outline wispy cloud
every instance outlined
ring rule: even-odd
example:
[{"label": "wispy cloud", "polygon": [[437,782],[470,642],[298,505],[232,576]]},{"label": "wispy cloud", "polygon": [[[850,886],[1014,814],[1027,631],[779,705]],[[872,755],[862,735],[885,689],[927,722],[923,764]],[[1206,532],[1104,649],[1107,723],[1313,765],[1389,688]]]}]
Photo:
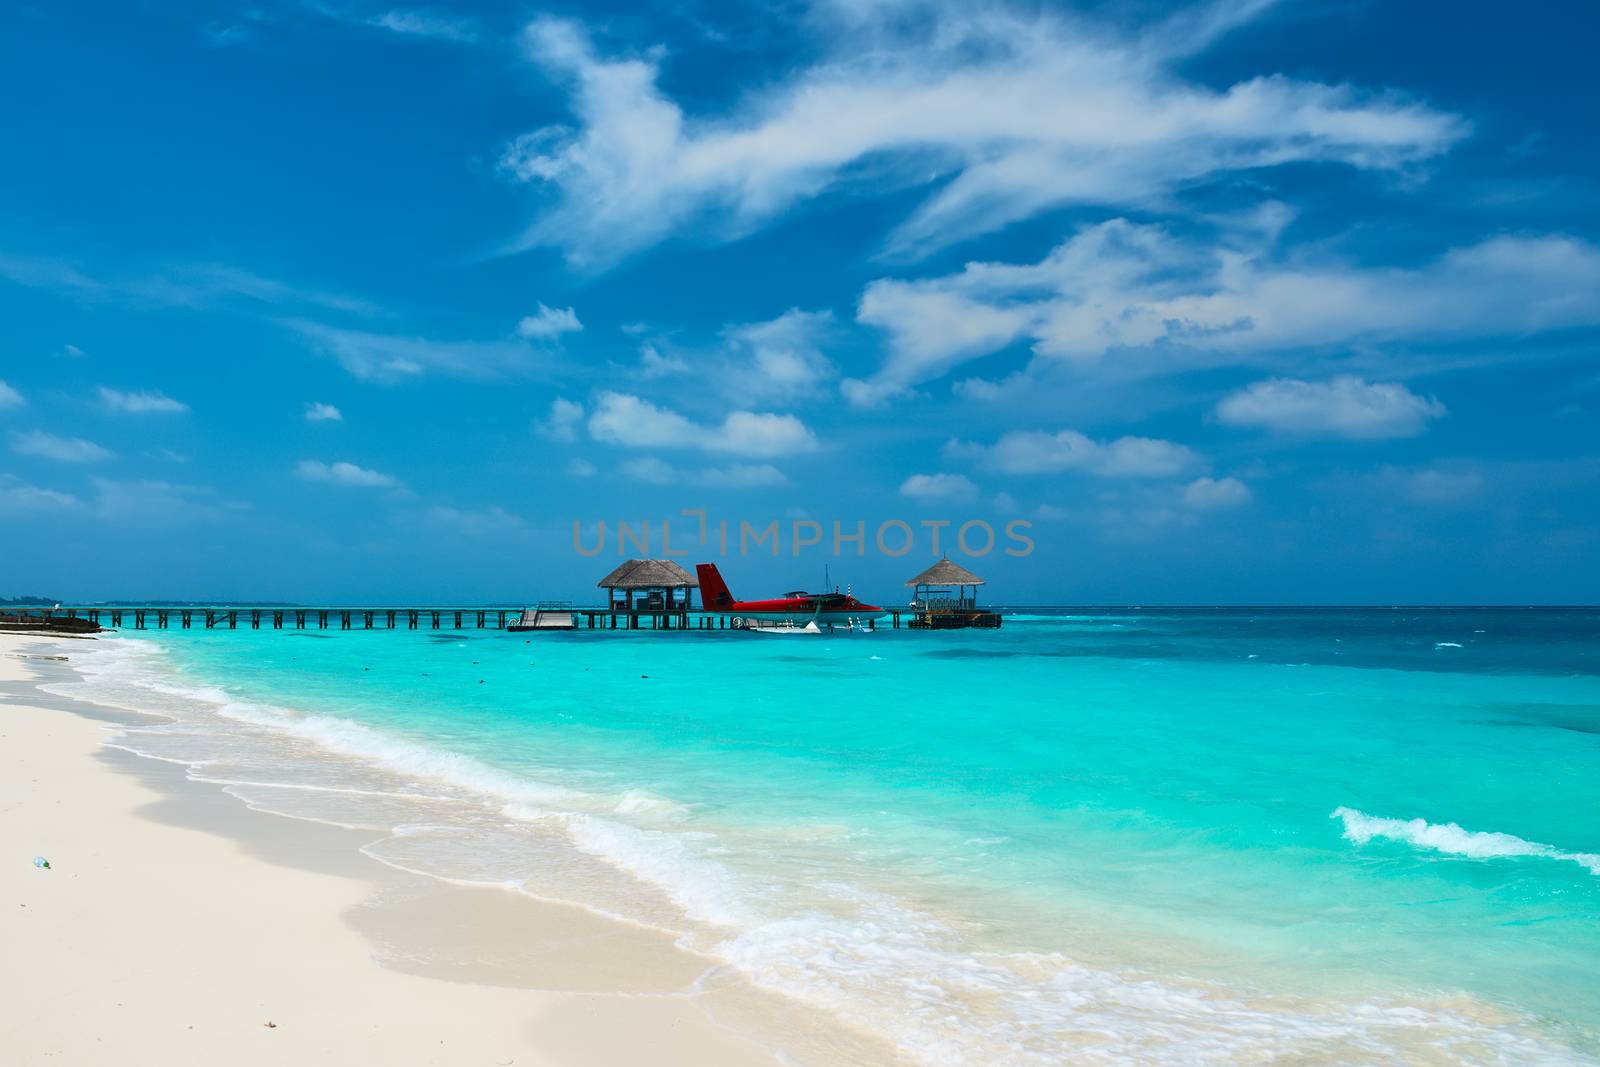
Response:
[{"label": "wispy cloud", "polygon": [[492,505],[484,509],[474,510],[441,505],[428,508],[424,514],[430,521],[469,536],[499,535],[523,529],[527,526],[523,519],[497,505]]},{"label": "wispy cloud", "polygon": [[[379,310],[370,302],[336,293],[299,286],[223,264],[183,264],[145,273],[93,274],[63,258],[19,255],[0,252],[0,276],[17,284],[54,291],[87,300],[117,301],[138,306],[183,307],[206,307],[228,302],[257,303],[282,306],[304,306],[371,315]],[[67,345],[66,355],[83,355],[75,346]]]},{"label": "wispy cloud", "polygon": [[0,474],[0,515],[24,515],[36,517],[53,513],[90,516],[101,519],[159,527],[178,526],[201,521],[215,521],[249,509],[248,503],[223,498],[211,487],[174,483],[158,480],[119,480],[96,477],[89,480],[93,495],[83,498],[65,492],[33,485],[8,474]]},{"label": "wispy cloud", "polygon": [[1236,477],[1219,478],[1201,477],[1189,483],[1183,490],[1183,500],[1189,507],[1205,510],[1216,510],[1237,507],[1249,502],[1252,495],[1247,485]]},{"label": "wispy cloud", "polygon": [[204,28],[205,39],[211,46],[221,48],[244,46],[255,40],[258,30],[276,21],[276,13],[265,6],[254,6],[237,10],[235,14],[209,22]]},{"label": "wispy cloud", "polygon": [[343,422],[343,415],[339,408],[332,404],[321,402],[307,402],[304,411],[304,419],[309,422],[326,422],[330,421]]},{"label": "wispy cloud", "polygon": [[1161,439],[1127,436],[1107,441],[1094,440],[1076,430],[1066,429],[1055,432],[1035,431],[1010,431],[990,445],[953,440],[944,445],[945,458],[968,461],[1002,473],[1025,475],[1080,471],[1102,477],[1158,478],[1178,475],[1201,465],[1201,458],[1187,446]]},{"label": "wispy cloud", "polygon": [[390,384],[434,373],[473,380],[488,380],[552,369],[558,364],[553,353],[516,340],[440,340],[417,336],[405,336],[334,327],[307,320],[288,320],[283,324],[305,337],[316,349],[331,356],[350,373],[361,380]]},{"label": "wispy cloud", "polygon": [[1416,395],[1400,383],[1370,383],[1353,376],[1339,376],[1327,381],[1313,382],[1289,379],[1274,379],[1257,382],[1224,398],[1216,408],[1217,419],[1230,425],[1260,427],[1283,433],[1310,436],[1336,436],[1354,439],[1378,439],[1415,436],[1423,431],[1428,421],[1445,415],[1445,406],[1432,398]]},{"label": "wispy cloud", "polygon": [[214,47],[223,48],[244,45],[254,39],[255,33],[254,27],[244,22],[213,21],[204,27],[205,40]]},{"label": "wispy cloud", "polygon": [[93,463],[111,459],[115,455],[111,451],[91,441],[78,437],[60,436],[43,431],[29,431],[12,433],[12,449],[17,453],[66,463]]},{"label": "wispy cloud", "polygon": [[732,352],[724,372],[718,375],[732,394],[765,399],[790,399],[818,394],[824,385],[837,375],[836,368],[823,352],[823,346],[833,328],[831,312],[792,308],[773,320],[733,325],[724,329],[723,335]]},{"label": "wispy cloud", "polygon": [[623,462],[618,470],[626,477],[651,484],[678,486],[690,485],[713,489],[753,489],[785,485],[787,480],[780,470],[769,464],[737,464],[721,467],[681,468],[654,457],[644,457]]},{"label": "wispy cloud", "polygon": [[552,400],[548,414],[544,419],[535,421],[533,429],[536,433],[551,440],[562,442],[570,442],[576,439],[577,432],[582,423],[584,412],[583,406],[578,402],[559,397]]},{"label": "wispy cloud", "polygon": [[0,410],[19,408],[25,404],[25,400],[22,394],[3,380],[0,380]]},{"label": "wispy cloud", "polygon": [[860,406],[880,403],[978,358],[1022,342],[1040,359],[1088,366],[1112,351],[1152,353],[1145,361],[1156,371],[1178,364],[1264,363],[1276,353],[1325,350],[1364,341],[1480,339],[1600,323],[1600,247],[1569,237],[1502,237],[1455,249],[1419,267],[1367,267],[1304,255],[1287,257],[1276,246],[1283,210],[1270,204],[1247,225],[1234,225],[1209,240],[1181,238],[1161,227],[1117,220],[1084,228],[1036,264],[970,263],[958,273],[919,280],[880,279],[866,286],[857,320],[886,331],[889,353],[874,375],[843,383],[845,395]]},{"label": "wispy cloud", "polygon": [[565,333],[582,331],[583,327],[573,308],[551,308],[540,302],[534,314],[526,316],[519,321],[517,329],[518,335],[528,340],[553,340]]},{"label": "wispy cloud", "polygon": [[152,390],[123,391],[101,386],[97,391],[100,402],[106,409],[114,412],[130,414],[161,414],[184,413],[190,410],[187,405],[158,391]]},{"label": "wispy cloud", "polygon": [[636,368],[637,374],[646,381],[651,381],[691,373],[693,369],[690,363],[680,355],[663,351],[661,345],[655,342],[644,342],[639,347],[638,362]]},{"label": "wispy cloud", "polygon": [[0,514],[11,514],[36,513],[68,510],[78,507],[80,503],[77,498],[68,493],[32,485],[10,474],[0,474]]},{"label": "wispy cloud", "polygon": [[799,401],[822,396],[839,372],[823,350],[837,334],[831,311],[791,308],[773,319],[723,325],[714,343],[685,343],[671,330],[654,331],[645,323],[626,324],[622,330],[631,336],[650,335],[639,344],[637,363],[623,366],[633,376],[646,382],[691,375],[731,400],[743,404]]},{"label": "wispy cloud", "polygon": [[247,502],[224,498],[212,487],[153,480],[120,480],[93,478],[91,482],[96,494],[89,507],[98,517],[153,527],[179,526],[199,522],[219,521],[251,509]]},{"label": "wispy cloud", "polygon": [[347,487],[368,488],[403,488],[403,483],[394,476],[344,461],[329,463],[307,459],[299,462],[295,469],[296,476],[304,480]]},{"label": "wispy cloud", "polygon": [[899,487],[899,494],[923,503],[967,501],[976,497],[978,490],[976,485],[967,477],[961,474],[943,473],[928,474],[918,473],[908,477]]},{"label": "wispy cloud", "polygon": [[802,421],[791,415],[737,411],[729,413],[719,425],[698,424],[670,409],[659,407],[635,396],[613,392],[600,393],[588,423],[590,435],[598,441],[635,448],[658,447],[728,453],[753,458],[772,458],[813,451],[820,447],[815,435]]},{"label": "wispy cloud", "polygon": [[1414,468],[1385,467],[1379,474],[1379,480],[1414,502],[1430,504],[1453,504],[1469,500],[1479,495],[1486,483],[1482,473],[1473,467],[1456,463]]},{"label": "wispy cloud", "polygon": [[1465,122],[1393,93],[1371,93],[1268,73],[1219,91],[1181,77],[1180,60],[1266,5],[1224,2],[1199,8],[1187,40],[1169,24],[1144,37],[1119,37],[1108,27],[1060,15],[1021,16],[992,5],[870,5],[852,18],[818,17],[825,54],[721,114],[690,115],[662,90],[655,54],[606,55],[575,21],[542,16],[527,27],[523,40],[529,59],[569,89],[578,128],[547,126],[519,137],[503,154],[503,168],[518,180],[554,187],[558,201],[529,230],[521,243],[560,246],[578,267],[597,268],[689,228],[724,239],[748,233],[801,203],[868,173],[879,194],[916,186],[934,189],[890,237],[890,248],[902,253],[931,250],[1067,204],[1150,205],[1203,177],[1313,160],[1389,170],[1434,157],[1466,134]]},{"label": "wispy cloud", "polygon": [[477,39],[479,32],[476,23],[469,19],[428,9],[395,9],[367,17],[364,21],[368,25],[406,36],[441,39],[461,43],[470,43]]}]

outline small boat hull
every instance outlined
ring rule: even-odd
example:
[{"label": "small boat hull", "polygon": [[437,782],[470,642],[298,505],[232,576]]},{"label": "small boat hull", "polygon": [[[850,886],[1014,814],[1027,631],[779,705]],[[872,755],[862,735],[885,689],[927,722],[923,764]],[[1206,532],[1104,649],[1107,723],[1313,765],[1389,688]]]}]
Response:
[{"label": "small boat hull", "polygon": [[750,633],[769,635],[798,635],[802,634],[819,635],[826,631],[814,621],[808,621],[804,625],[800,625],[791,620],[779,621],[766,621],[755,619],[746,621],[735,619],[743,624],[736,627]]}]

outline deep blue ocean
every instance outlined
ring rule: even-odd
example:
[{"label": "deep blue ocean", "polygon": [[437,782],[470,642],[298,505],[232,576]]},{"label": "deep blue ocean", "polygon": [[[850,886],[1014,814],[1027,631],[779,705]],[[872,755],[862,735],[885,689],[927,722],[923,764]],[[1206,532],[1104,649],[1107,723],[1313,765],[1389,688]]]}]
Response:
[{"label": "deep blue ocean", "polygon": [[88,696],[174,716],[127,732],[127,748],[184,762],[257,808],[373,829],[375,859],[445,878],[496,883],[666,927],[764,986],[827,1008],[928,1063],[1176,1062],[1593,1062],[1600,1042],[1600,610],[1403,609],[1008,611],[1001,631],[859,633],[811,637],[706,633],[204,630],[130,635],[73,658],[90,676]]}]

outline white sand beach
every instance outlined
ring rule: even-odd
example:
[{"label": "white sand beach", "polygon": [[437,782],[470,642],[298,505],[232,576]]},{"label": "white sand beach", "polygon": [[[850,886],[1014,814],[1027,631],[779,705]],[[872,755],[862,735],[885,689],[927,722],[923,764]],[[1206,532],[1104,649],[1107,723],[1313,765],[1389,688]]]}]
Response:
[{"label": "white sand beach", "polygon": [[92,717],[109,713],[38,692],[36,682],[51,671],[64,675],[72,642],[57,639],[0,637],[0,945],[0,1061],[12,1064],[409,1064],[496,1065],[665,1064],[726,1065],[884,1061],[890,1054],[787,1002],[713,979],[714,962],[675,947],[667,934],[493,889],[452,886],[393,871],[358,854],[359,832],[252,811],[214,787],[186,780],[182,769],[103,747],[115,725]]}]

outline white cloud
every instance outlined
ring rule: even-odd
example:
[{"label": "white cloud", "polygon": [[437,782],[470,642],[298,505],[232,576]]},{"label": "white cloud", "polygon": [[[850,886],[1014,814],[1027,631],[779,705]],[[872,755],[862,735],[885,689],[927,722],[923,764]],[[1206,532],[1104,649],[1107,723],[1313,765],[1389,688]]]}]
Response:
[{"label": "white cloud", "polygon": [[365,18],[366,24],[402,35],[446,40],[461,43],[470,43],[477,38],[477,27],[468,20],[434,12],[430,10],[410,10],[394,9]]},{"label": "white cloud", "polygon": [[397,336],[328,326],[304,320],[292,320],[284,323],[304,336],[319,350],[335,358],[349,373],[362,380],[388,384],[419,378],[432,372],[470,380],[492,380],[510,375],[525,374],[551,366],[551,353],[519,341],[442,341],[413,336]]},{"label": "white cloud", "polygon": [[664,354],[655,343],[647,342],[640,346],[638,370],[640,376],[646,380],[653,380],[691,372],[691,366],[678,355]]},{"label": "white cloud", "polygon": [[98,462],[110,459],[114,454],[104,447],[82,438],[59,436],[43,431],[16,432],[12,436],[12,447],[15,452],[61,462],[80,463]]},{"label": "white cloud", "polygon": [[815,395],[824,383],[837,375],[835,367],[822,351],[822,344],[832,326],[832,316],[830,311],[808,311],[792,308],[775,319],[727,327],[722,333],[731,350],[732,361],[725,378],[730,392],[737,395],[784,399]]},{"label": "white cloud", "polygon": [[582,331],[583,327],[572,307],[559,309],[549,307],[540,302],[535,314],[523,317],[518,323],[517,332],[522,338],[532,340],[549,340],[557,338],[562,334]]},{"label": "white cloud", "polygon": [[772,457],[817,450],[818,443],[811,431],[797,418],[791,415],[734,411],[726,417],[711,446],[714,450],[754,457]]},{"label": "white cloud", "polygon": [[81,358],[85,356],[84,350],[74,344],[68,343],[63,346],[62,354],[70,358]]},{"label": "white cloud", "polygon": [[626,461],[620,465],[619,470],[623,475],[634,480],[660,485],[677,484],[682,480],[682,473],[679,469],[656,457],[643,457]]},{"label": "white cloud", "polygon": [[220,48],[243,45],[254,39],[255,32],[253,27],[240,23],[229,23],[214,21],[205,26],[204,30],[207,40],[212,46]]},{"label": "white cloud", "polygon": [[190,410],[186,404],[153,390],[123,391],[101,386],[97,391],[101,404],[109,410],[126,414],[183,413]]},{"label": "white cloud", "polygon": [[601,442],[637,448],[663,447],[728,453],[753,458],[770,458],[816,450],[820,446],[811,430],[794,416],[743,411],[730,412],[720,425],[699,425],[678,413],[625,393],[605,392],[599,396],[588,424],[590,435]]},{"label": "white cloud", "polygon": [[577,402],[557,397],[551,403],[549,414],[544,420],[536,421],[534,425],[535,432],[551,440],[569,443],[575,439],[577,429],[582,422],[584,411],[582,405]]},{"label": "white cloud", "polygon": [[695,469],[680,468],[654,457],[644,457],[624,462],[619,469],[624,476],[640,481],[660,485],[689,485],[717,489],[752,489],[786,484],[787,480],[781,471],[769,464],[735,464],[724,467],[707,467]]},{"label": "white cloud", "polygon": [[1200,457],[1185,446],[1161,439],[1127,436],[1108,441],[1096,441],[1077,431],[1068,429],[1052,433],[1044,431],[1011,431],[1001,436],[992,446],[952,440],[943,447],[947,458],[967,460],[1006,474],[1044,474],[1078,470],[1104,477],[1172,477],[1200,464]]},{"label": "white cloud", "polygon": [[218,520],[249,509],[249,503],[221,498],[211,487],[154,480],[118,480],[96,477],[89,480],[95,495],[87,502],[67,493],[31,485],[7,474],[0,474],[0,514],[75,512],[117,522],[159,527]]},{"label": "white cloud", "polygon": [[391,475],[362,467],[346,461],[340,461],[330,464],[309,459],[300,461],[295,470],[296,475],[303,480],[321,482],[350,487],[375,488],[402,488],[402,483]]},{"label": "white cloud", "polygon": [[1385,467],[1379,472],[1378,479],[1382,485],[1418,503],[1431,504],[1446,504],[1457,503],[1476,497],[1483,489],[1485,482],[1483,475],[1477,470],[1459,466],[1434,466],[1412,469]]},{"label": "white cloud", "polygon": [[[222,264],[206,263],[176,265],[154,273],[101,277],[89,274],[66,259],[16,255],[0,252],[0,276],[19,284],[70,294],[86,300],[112,300],[139,306],[194,308],[251,302],[279,305],[308,305],[344,312],[371,314],[377,310],[369,301],[295,285]],[[64,353],[73,357],[82,354],[75,346],[67,345]]]},{"label": "white cloud", "polygon": [[[719,332],[719,343],[714,346],[685,346],[669,336],[656,336],[640,344],[638,365],[629,372],[646,381],[690,374],[741,405],[790,402],[824,396],[824,386],[837,376],[837,369],[822,350],[834,332],[832,312],[791,308],[775,318],[756,322],[726,324]],[[623,330],[634,335],[649,330],[647,324],[635,324]]]},{"label": "white cloud", "polygon": [[880,327],[890,332],[890,354],[884,367],[870,380],[847,379],[841,386],[846,399],[855,406],[870,407],[889,400],[915,384],[936,378],[968,359],[999,350],[1016,340],[1035,318],[1035,312],[1025,305],[1013,307],[991,305],[935,283],[880,280],[868,285],[858,306],[857,320],[863,324]]},{"label": "white cloud", "polygon": [[0,380],[0,410],[15,408],[23,406],[25,401],[21,393],[3,380]]},{"label": "white cloud", "polygon": [[601,394],[589,422],[589,433],[598,441],[632,447],[699,447],[711,434],[707,428],[698,426],[680,414],[657,406],[632,395],[607,392]]},{"label": "white cloud", "polygon": [[965,475],[945,473],[928,474],[918,473],[910,476],[899,487],[900,494],[924,503],[962,501],[971,499],[977,495],[977,486]]},{"label": "white cloud", "polygon": [[574,458],[567,464],[567,472],[571,477],[584,478],[592,477],[598,472],[596,466],[590,461],[580,458]]},{"label": "white cloud", "polygon": [[561,246],[576,266],[601,266],[691,227],[697,235],[733,238],[865,173],[879,191],[933,189],[890,239],[896,251],[920,251],[964,239],[1067,204],[1148,205],[1208,176],[1307,161],[1336,162],[1359,168],[1393,169],[1438,155],[1466,133],[1465,122],[1396,95],[1307,82],[1275,74],[1247,79],[1220,91],[1179,75],[1181,60],[1262,4],[1220,3],[1187,20],[1207,31],[1178,31],[1171,22],[1140,38],[1118,38],[1106,27],[1055,14],[1027,18],[995,7],[922,4],[861,8],[841,19],[838,8],[821,8],[814,22],[825,38],[822,55],[719,114],[689,115],[659,87],[659,54],[603,55],[574,21],[542,16],[527,27],[523,40],[528,58],[569,89],[578,129],[549,125],[517,138],[503,154],[503,168],[519,180],[553,186],[556,204],[533,225],[523,243]]},{"label": "white cloud", "polygon": [[79,501],[70,494],[29,484],[9,474],[0,474],[0,514],[34,513],[41,512],[67,510],[78,506]]},{"label": "white cloud", "polygon": [[342,412],[334,405],[322,402],[307,402],[305,407],[304,416],[305,420],[311,422],[337,421],[342,422],[343,418]]},{"label": "white cloud", "polygon": [[478,536],[509,533],[526,527],[524,520],[495,504],[485,509],[477,510],[466,510],[445,506],[434,506],[424,512],[429,520],[469,536]]},{"label": "white cloud", "polygon": [[221,520],[251,508],[247,502],[224,499],[211,487],[152,480],[117,480],[94,478],[90,480],[97,494],[92,509],[99,517],[154,527],[164,527]]},{"label": "white cloud", "polygon": [[[310,13],[353,26],[381,29],[402,36],[467,44],[476,41],[480,35],[479,24],[473,20],[433,8],[397,8],[367,14],[340,4],[325,3],[320,0],[304,0],[303,7]],[[248,40],[252,33],[250,26],[215,23],[210,31],[216,44],[229,44]],[[242,17],[246,21],[270,21],[272,13],[248,8]]]},{"label": "white cloud", "polygon": [[1318,436],[1328,435],[1357,439],[1378,439],[1414,436],[1422,432],[1429,420],[1443,416],[1447,409],[1435,399],[1418,396],[1399,383],[1369,383],[1352,376],[1341,376],[1320,383],[1278,378],[1257,382],[1221,400],[1215,412],[1220,420],[1231,425],[1261,427],[1284,433]]},{"label": "white cloud", "polygon": [[1248,502],[1251,497],[1250,489],[1239,479],[1232,477],[1217,478],[1201,477],[1188,484],[1183,491],[1184,502],[1191,507],[1199,509],[1223,509],[1235,507]]},{"label": "white cloud", "polygon": [[1178,238],[1161,227],[1114,220],[1082,229],[1036,264],[970,263],[955,274],[913,281],[881,278],[865,287],[857,319],[888,334],[888,354],[875,375],[845,384],[845,396],[857,405],[881,402],[945,374],[955,367],[1016,344],[1027,344],[1036,359],[1088,366],[1113,352],[1124,375],[1147,363],[1154,371],[1180,364],[1262,363],[1286,351],[1329,351],[1363,342],[1452,340],[1511,336],[1551,329],[1600,323],[1600,248],[1568,237],[1502,237],[1450,251],[1418,267],[1365,267],[1313,255],[1286,256],[1275,243],[1287,219],[1281,207],[1269,204],[1253,216],[1216,220],[1222,230],[1206,239]]},{"label": "white cloud", "polygon": [[770,464],[735,464],[724,467],[703,469],[695,473],[694,481],[699,485],[710,488],[743,489],[775,486],[787,484],[787,479],[780,470]]}]

